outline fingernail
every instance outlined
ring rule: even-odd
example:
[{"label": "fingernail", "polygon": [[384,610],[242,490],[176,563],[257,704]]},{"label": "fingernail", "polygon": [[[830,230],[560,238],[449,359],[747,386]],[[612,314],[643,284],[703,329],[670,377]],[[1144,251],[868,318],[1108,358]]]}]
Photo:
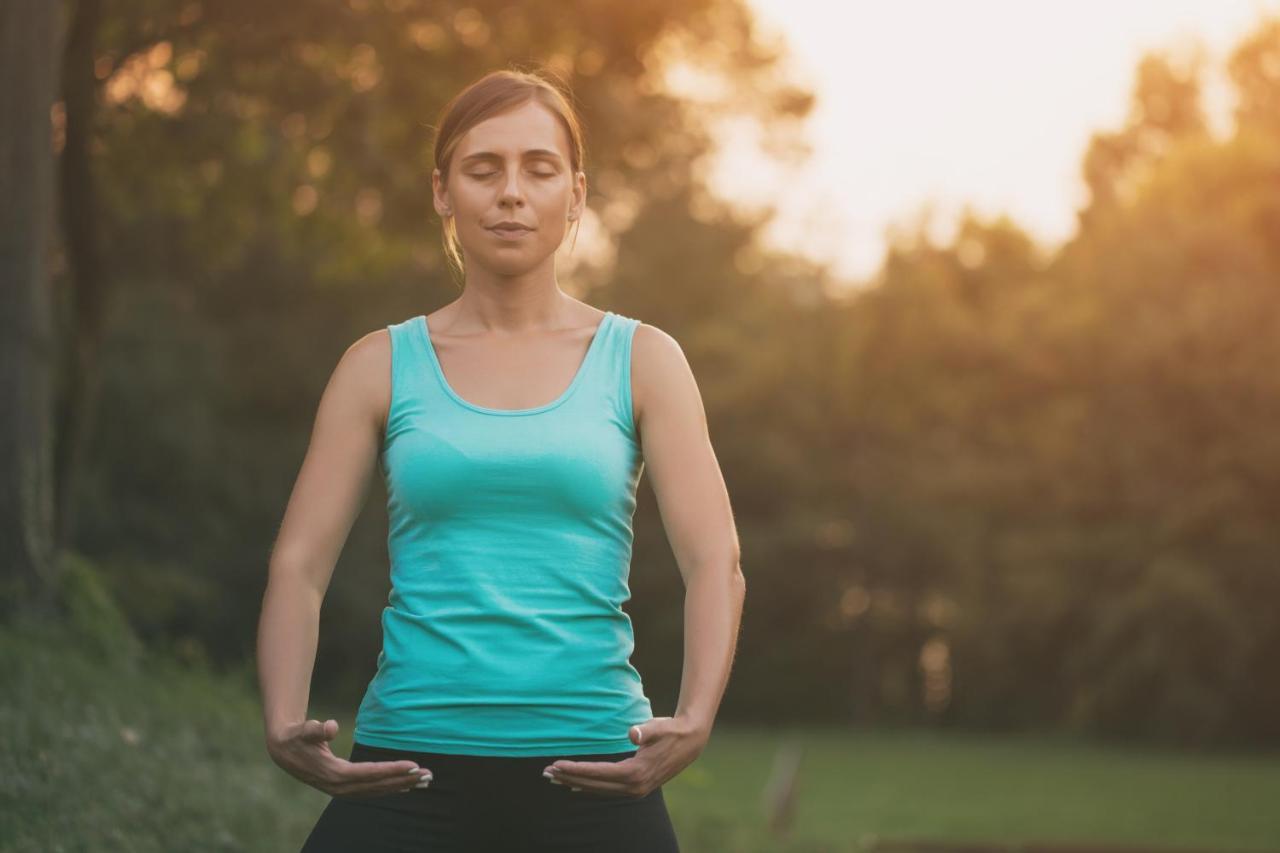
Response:
[{"label": "fingernail", "polygon": [[418,783],[413,787],[417,788],[425,788],[429,786],[432,781],[430,777],[424,777],[423,780]]}]

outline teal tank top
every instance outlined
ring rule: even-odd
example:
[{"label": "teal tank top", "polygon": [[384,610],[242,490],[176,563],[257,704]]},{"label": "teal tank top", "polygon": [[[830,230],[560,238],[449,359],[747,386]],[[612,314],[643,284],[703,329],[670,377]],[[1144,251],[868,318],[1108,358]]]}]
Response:
[{"label": "teal tank top", "polygon": [[516,756],[634,751],[628,729],[653,717],[639,674],[629,661],[634,645],[631,620],[620,605],[628,599],[636,490],[644,463],[633,419],[630,374],[632,339],[639,321],[606,311],[573,380],[557,399],[539,407],[512,410],[487,408],[465,401],[449,386],[435,352],[424,315],[390,325],[392,392],[380,462],[388,493],[391,591],[381,616],[383,642],[376,669],[358,709],[353,738],[361,744],[439,753]]}]

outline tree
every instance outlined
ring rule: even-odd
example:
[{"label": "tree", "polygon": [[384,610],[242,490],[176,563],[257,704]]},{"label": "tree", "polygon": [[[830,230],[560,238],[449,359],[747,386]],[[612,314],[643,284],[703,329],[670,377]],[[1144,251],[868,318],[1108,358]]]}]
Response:
[{"label": "tree", "polygon": [[0,251],[0,405],[6,413],[0,420],[0,539],[0,608],[7,613],[20,605],[49,609],[56,578],[52,425],[56,355],[48,265],[54,193],[52,113],[56,88],[60,6],[43,0],[13,0],[0,5],[0,78],[6,81],[0,101]]}]

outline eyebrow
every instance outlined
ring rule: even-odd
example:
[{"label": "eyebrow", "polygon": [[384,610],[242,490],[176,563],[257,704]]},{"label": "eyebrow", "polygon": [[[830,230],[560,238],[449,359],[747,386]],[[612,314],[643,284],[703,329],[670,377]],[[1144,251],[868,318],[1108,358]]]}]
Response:
[{"label": "eyebrow", "polygon": [[[496,152],[488,151],[481,151],[473,153],[461,158],[461,163],[466,163],[479,160],[502,160],[502,156]],[[525,158],[548,158],[553,159],[558,162],[562,159],[557,152],[546,149],[527,149],[522,156]]]}]

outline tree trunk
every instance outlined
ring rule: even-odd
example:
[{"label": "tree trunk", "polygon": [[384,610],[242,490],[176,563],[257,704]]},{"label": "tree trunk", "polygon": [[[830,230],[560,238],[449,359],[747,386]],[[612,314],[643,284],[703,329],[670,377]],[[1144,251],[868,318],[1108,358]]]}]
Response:
[{"label": "tree trunk", "polygon": [[65,141],[60,157],[61,232],[65,242],[69,284],[65,302],[71,315],[55,327],[67,330],[61,336],[59,362],[66,365],[61,397],[55,402],[54,492],[55,496],[55,550],[71,547],[75,537],[75,494],[97,405],[100,375],[95,366],[101,345],[105,281],[107,277],[97,238],[97,194],[91,166],[90,142],[97,105],[99,84],[95,77],[94,50],[101,18],[101,0],[76,0],[74,12],[68,21],[61,80],[65,106]]},{"label": "tree trunk", "polygon": [[53,417],[56,353],[49,280],[48,252],[53,229],[54,163],[51,121],[60,51],[60,4],[46,0],[5,0],[0,6],[0,113],[0,288],[0,614],[8,618],[19,609],[52,609],[56,578],[53,461]]}]

